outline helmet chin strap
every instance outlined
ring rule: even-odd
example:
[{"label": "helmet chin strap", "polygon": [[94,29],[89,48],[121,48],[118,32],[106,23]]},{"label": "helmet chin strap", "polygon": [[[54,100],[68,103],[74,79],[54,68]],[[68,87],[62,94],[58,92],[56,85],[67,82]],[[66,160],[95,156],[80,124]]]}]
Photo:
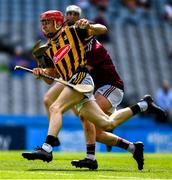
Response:
[{"label": "helmet chin strap", "polygon": [[47,34],[44,35],[49,38],[53,38],[58,32],[58,31],[54,32],[51,32]]},{"label": "helmet chin strap", "polygon": [[44,33],[45,36],[49,38],[53,38],[54,36],[58,34],[58,33],[62,28],[68,21],[67,19],[63,24],[58,27],[57,26],[56,21],[54,21],[54,25],[56,30],[58,31],[54,32],[51,32],[47,34]]}]

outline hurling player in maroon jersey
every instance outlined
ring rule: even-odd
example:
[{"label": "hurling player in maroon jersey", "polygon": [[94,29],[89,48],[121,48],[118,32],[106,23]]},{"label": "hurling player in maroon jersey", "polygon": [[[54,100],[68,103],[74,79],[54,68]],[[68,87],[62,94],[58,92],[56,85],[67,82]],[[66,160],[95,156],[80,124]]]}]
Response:
[{"label": "hurling player in maroon jersey", "polygon": [[[110,56],[104,46],[93,37],[86,40],[85,44],[85,48],[87,60],[87,67],[94,81],[95,85],[95,89],[94,93],[96,101],[103,111],[108,115],[115,111],[117,107],[121,102],[123,98],[124,90],[124,86],[123,82],[118,74],[112,61]],[[140,143],[133,143],[119,137],[111,133],[103,131],[95,127],[94,124],[88,121],[81,115],[80,118],[81,118],[85,134],[86,141],[87,147],[87,155],[85,159],[79,160],[74,160],[71,162],[73,166],[80,167],[84,167],[92,169],[98,169],[98,164],[95,158],[95,147],[96,141],[106,144],[110,146],[117,146],[126,149],[134,154],[136,147],[138,147],[140,151],[140,158],[143,164],[143,144],[139,142]],[[79,10],[79,7],[73,6],[68,6],[66,9],[66,19],[68,19],[71,26],[74,23],[80,18],[81,10]]]},{"label": "hurling player in maroon jersey", "polygon": [[[104,112],[109,115],[115,112],[117,107],[121,102],[123,98],[124,90],[124,85],[122,80],[117,72],[115,67],[109,54],[102,44],[93,37],[86,41],[85,49],[86,53],[87,61],[87,67],[93,79],[95,84],[95,88],[94,93],[97,103]],[[133,158],[136,160],[139,170],[143,170],[144,161],[144,157],[143,153],[144,149],[144,144],[141,142],[130,142],[116,135],[109,132],[103,131],[99,129],[92,123],[86,119],[82,115],[82,111],[80,116],[84,129],[87,146],[87,155],[85,159],[79,160],[74,160],[71,162],[74,166],[82,168],[83,167],[91,169],[98,169],[98,164],[95,158],[95,141],[100,142],[105,144],[109,146],[114,146],[119,147],[128,151],[133,154]],[[160,116],[163,117],[165,116]]]},{"label": "hurling player in maroon jersey", "polygon": [[[121,102],[123,98],[124,90],[124,85],[122,80],[117,72],[115,67],[109,54],[102,44],[95,39],[95,37],[90,37],[92,38],[87,39],[85,43],[85,47],[87,62],[87,67],[94,81],[95,87],[94,93],[97,103],[104,112],[109,115],[113,113]],[[99,129],[92,123],[84,118],[81,112],[80,118],[81,118],[86,140],[87,150],[87,155],[85,159],[79,160],[74,160],[71,162],[74,166],[82,168],[83,167],[91,169],[98,169],[98,164],[95,158],[95,141],[100,142],[106,144],[108,148],[108,146],[114,146],[122,148],[131,152],[138,165],[139,170],[143,169],[144,160],[143,155],[143,146],[144,146],[142,142],[137,142],[133,143],[119,137],[109,132],[106,132]],[[79,6],[71,5],[66,8],[66,18],[71,26],[73,24],[81,17],[81,10]],[[85,23],[88,21],[85,18]]]}]

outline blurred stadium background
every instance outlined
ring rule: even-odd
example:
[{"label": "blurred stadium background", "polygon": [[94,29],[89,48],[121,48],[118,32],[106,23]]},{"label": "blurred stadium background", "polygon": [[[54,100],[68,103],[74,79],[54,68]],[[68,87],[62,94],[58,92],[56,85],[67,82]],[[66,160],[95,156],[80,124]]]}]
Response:
[{"label": "blurred stadium background", "polygon": [[[75,4],[80,5],[83,10],[83,16],[93,21],[98,15],[98,9],[103,5],[103,17],[109,28],[109,36],[104,39],[99,38],[108,50],[116,66],[117,70],[123,79],[125,84],[125,98],[120,107],[124,107],[138,101],[143,95],[148,93],[154,96],[164,80],[167,80],[172,85],[172,18],[168,19],[165,14],[165,6],[171,1],[165,0],[150,0],[146,6],[141,5],[142,0],[139,0],[140,4],[135,4],[136,0],[109,0],[99,1],[93,0],[91,1],[83,0],[0,0],[0,150],[21,149],[33,149],[34,146],[42,144],[46,135],[48,125],[47,118],[43,104],[43,95],[50,87],[43,82],[35,79],[29,74],[21,71],[14,72],[13,69],[16,64],[26,66],[32,68],[36,66],[35,62],[31,54],[31,49],[38,39],[44,40],[40,32],[39,25],[39,14],[49,9],[57,9],[64,12],[66,7],[71,4]],[[133,118],[126,123],[115,130],[114,133],[132,141],[140,140],[145,142],[145,152],[172,152],[172,119],[168,119],[168,121],[160,120],[156,117],[141,115]],[[79,119],[72,114],[72,112],[67,112],[64,116],[64,121],[62,130],[59,136],[62,145],[55,150],[60,151],[85,151],[85,142],[82,128]],[[97,146],[97,151],[106,151],[106,146],[98,143]],[[112,151],[119,151],[121,150],[113,147]]]}]

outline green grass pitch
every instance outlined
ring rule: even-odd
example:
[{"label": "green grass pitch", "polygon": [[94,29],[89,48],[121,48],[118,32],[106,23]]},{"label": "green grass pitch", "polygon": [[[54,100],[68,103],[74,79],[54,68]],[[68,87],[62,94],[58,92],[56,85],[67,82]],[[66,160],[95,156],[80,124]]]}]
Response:
[{"label": "green grass pitch", "polygon": [[78,159],[83,158],[85,154],[77,152],[76,153],[64,152],[55,152],[53,161],[49,163],[43,162],[39,160],[31,161],[24,159],[21,155],[22,151],[0,151],[0,179],[100,179],[116,179],[125,180],[129,179],[133,180],[138,179],[172,179],[172,154],[145,154],[145,168],[141,171],[137,170],[137,166],[130,153],[97,153],[96,155],[99,165],[99,170],[93,171],[86,169],[82,169],[73,167],[70,162],[74,159]]}]

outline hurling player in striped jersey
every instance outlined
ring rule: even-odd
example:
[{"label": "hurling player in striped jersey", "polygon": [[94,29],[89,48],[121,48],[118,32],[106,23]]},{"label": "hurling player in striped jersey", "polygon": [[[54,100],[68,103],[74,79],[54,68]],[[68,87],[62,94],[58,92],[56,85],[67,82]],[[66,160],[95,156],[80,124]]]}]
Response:
[{"label": "hurling player in striped jersey", "polygon": [[[123,82],[118,74],[112,61],[107,51],[102,44],[95,39],[95,37],[92,37],[85,41],[85,49],[88,63],[87,66],[93,78],[95,85],[95,89],[94,93],[95,95],[96,101],[103,111],[108,115],[115,111],[117,107],[121,102],[123,98],[124,91],[124,87]],[[131,152],[136,160],[139,164],[141,170],[143,167],[143,143],[139,142],[133,143],[119,137],[109,132],[106,132],[96,128],[94,124],[88,121],[82,116],[81,117],[82,123],[84,130],[86,141],[87,156],[82,160],[75,160],[71,162],[73,166],[80,167],[85,167],[91,169],[98,169],[98,164],[95,158],[95,147],[96,141],[106,144],[110,146],[116,146],[127,150]],[[81,8],[75,5],[71,5],[66,8],[66,16],[67,24],[70,26],[74,25],[76,21],[80,19],[81,15]],[[45,107],[49,115],[49,108],[54,101],[60,87],[59,83],[57,83],[51,87],[45,95],[44,100]]]}]

